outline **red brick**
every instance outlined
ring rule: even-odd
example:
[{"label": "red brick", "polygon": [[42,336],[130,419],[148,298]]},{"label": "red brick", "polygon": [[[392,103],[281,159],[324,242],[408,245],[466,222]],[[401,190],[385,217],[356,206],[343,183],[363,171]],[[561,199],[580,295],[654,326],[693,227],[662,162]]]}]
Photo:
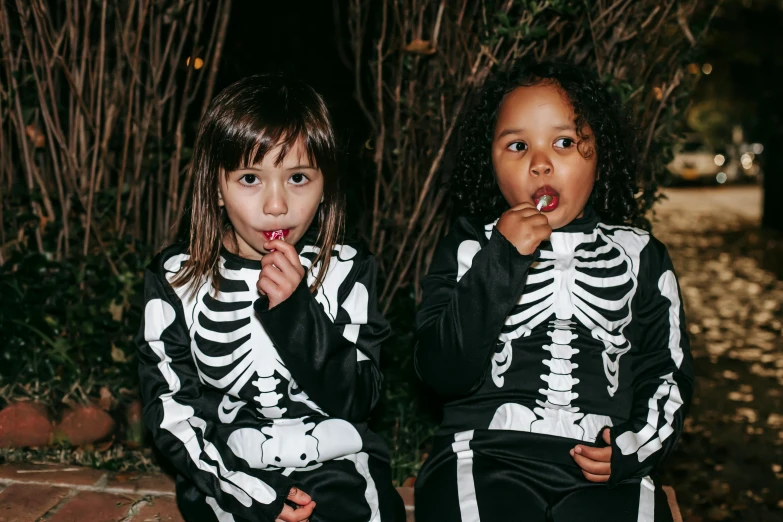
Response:
[{"label": "red brick", "polygon": [[124,496],[82,491],[63,506],[50,518],[47,522],[83,522],[87,519],[91,522],[116,522],[126,517],[135,499]]},{"label": "red brick", "polygon": [[143,506],[139,512],[132,520],[132,522],[142,522],[154,520],[156,522],[184,522],[178,508],[174,497],[153,497],[147,505]]},{"label": "red brick", "polygon": [[51,443],[53,430],[51,422],[47,414],[46,408],[41,405],[30,402],[20,402],[11,405],[0,411],[0,447],[17,447],[44,446]]},{"label": "red brick", "polygon": [[13,484],[5,488],[0,495],[0,522],[34,522],[46,513],[68,494],[69,489],[25,484]]},{"label": "red brick", "polygon": [[98,470],[73,466],[33,464],[7,464],[0,467],[0,482],[14,481],[19,482],[31,482],[53,484],[82,485],[93,485],[106,473]]},{"label": "red brick", "polygon": [[106,484],[106,489],[127,491],[130,493],[138,493],[142,495],[172,495],[175,491],[175,483],[173,479],[164,474],[117,473],[110,475]]}]

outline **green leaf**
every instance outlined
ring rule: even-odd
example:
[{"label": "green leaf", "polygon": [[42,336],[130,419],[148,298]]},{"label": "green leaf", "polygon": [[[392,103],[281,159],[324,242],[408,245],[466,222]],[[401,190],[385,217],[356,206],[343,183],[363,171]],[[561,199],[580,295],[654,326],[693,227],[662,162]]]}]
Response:
[{"label": "green leaf", "polygon": [[548,29],[543,26],[536,26],[531,29],[529,34],[529,38],[535,40],[543,38],[548,35]]}]

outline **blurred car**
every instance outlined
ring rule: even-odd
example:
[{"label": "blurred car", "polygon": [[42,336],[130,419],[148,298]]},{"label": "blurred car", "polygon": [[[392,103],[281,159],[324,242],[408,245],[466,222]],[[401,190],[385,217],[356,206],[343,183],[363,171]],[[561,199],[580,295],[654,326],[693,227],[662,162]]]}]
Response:
[{"label": "blurred car", "polygon": [[708,148],[703,142],[691,139],[675,146],[674,153],[674,157],[667,167],[674,179],[678,181],[694,181],[701,180],[705,178],[714,179],[717,174],[721,171],[720,159],[716,160],[717,154]]},{"label": "blurred car", "polygon": [[671,174],[674,182],[700,182],[723,183],[735,181],[740,177],[740,170],[737,161],[724,151],[717,151],[709,147],[701,140],[692,137],[675,147],[673,160],[666,166]]}]

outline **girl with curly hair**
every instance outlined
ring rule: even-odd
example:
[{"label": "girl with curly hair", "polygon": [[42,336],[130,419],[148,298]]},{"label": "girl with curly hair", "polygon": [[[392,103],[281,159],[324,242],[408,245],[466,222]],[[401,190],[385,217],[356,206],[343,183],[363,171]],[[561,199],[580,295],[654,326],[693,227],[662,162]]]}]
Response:
[{"label": "girl with curly hair", "polygon": [[423,280],[423,301],[419,313],[415,363],[418,374],[445,402],[442,423],[434,438],[432,451],[416,482],[416,522],[500,520],[551,521],[671,521],[665,495],[652,475],[677,441],[693,388],[692,364],[678,284],[666,248],[648,232],[631,226],[643,217],[635,199],[638,162],[633,129],[621,105],[601,81],[583,68],[559,63],[517,64],[489,79],[473,109],[461,126],[461,140],[450,188],[460,216],[436,250],[429,273]]}]

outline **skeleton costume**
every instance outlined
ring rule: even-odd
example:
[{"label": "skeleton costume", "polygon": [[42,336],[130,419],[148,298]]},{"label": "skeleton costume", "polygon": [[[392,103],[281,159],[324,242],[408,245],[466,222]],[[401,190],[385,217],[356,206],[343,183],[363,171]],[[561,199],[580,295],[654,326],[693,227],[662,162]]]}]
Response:
[{"label": "skeleton costume", "polygon": [[[692,393],[692,366],[678,286],[666,248],[649,234],[635,228],[603,224],[590,206],[581,218],[554,232],[533,255],[523,256],[493,225],[460,218],[439,246],[423,284],[424,298],[418,317],[418,336],[415,359],[418,375],[446,401],[442,424],[435,436],[432,451],[416,482],[416,522],[513,520],[566,522],[574,520],[635,521],[672,520],[664,494],[649,475],[672,449],[682,429],[684,414]],[[599,434],[609,427],[612,441],[611,474],[608,484],[589,482],[568,452],[576,445],[606,446]]]},{"label": "skeleton costume", "polygon": [[163,251],[152,262],[145,274],[145,310],[138,341],[145,421],[162,453],[177,469],[177,500],[183,516],[190,521],[273,521],[282,510],[291,486],[302,488],[317,504],[310,521],[396,522],[404,519],[404,507],[391,482],[388,451],[379,437],[368,429],[366,421],[379,396],[381,377],[379,369],[380,343],[388,337],[389,327],[376,308],[375,258],[358,244],[337,244],[323,284],[314,296],[309,290],[321,266],[311,266],[318,252],[312,229],[296,246],[307,275],[289,298],[269,311],[267,298],[255,289],[262,263],[221,251],[220,266],[223,277],[217,293],[210,279],[191,295],[185,287],[173,288],[171,282],[189,256],[186,245],[176,245]]}]

